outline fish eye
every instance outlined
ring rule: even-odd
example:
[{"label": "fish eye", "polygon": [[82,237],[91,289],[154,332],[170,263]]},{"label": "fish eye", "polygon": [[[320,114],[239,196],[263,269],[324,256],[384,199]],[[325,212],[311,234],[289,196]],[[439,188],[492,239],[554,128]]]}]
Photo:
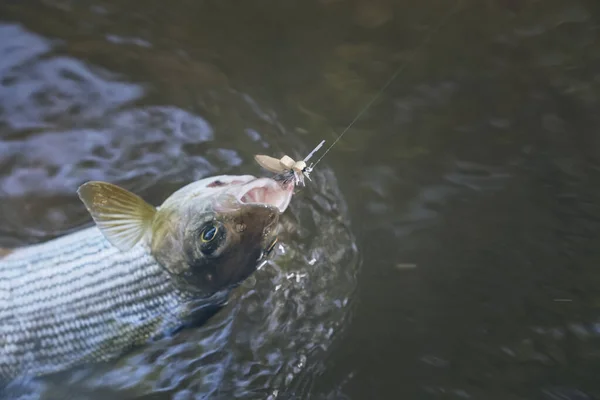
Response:
[{"label": "fish eye", "polygon": [[205,227],[202,231],[200,237],[202,242],[205,243],[211,242],[216,236],[219,230],[219,227],[213,224],[210,224]]},{"label": "fish eye", "polygon": [[227,233],[225,228],[219,221],[211,221],[204,225],[199,232],[198,239],[200,250],[205,256],[214,256],[226,241]]}]

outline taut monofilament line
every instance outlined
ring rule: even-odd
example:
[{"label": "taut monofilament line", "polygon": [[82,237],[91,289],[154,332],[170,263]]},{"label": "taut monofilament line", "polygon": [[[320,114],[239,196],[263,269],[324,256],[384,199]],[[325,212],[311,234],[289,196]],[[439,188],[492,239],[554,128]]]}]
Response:
[{"label": "taut monofilament line", "polygon": [[309,176],[313,169],[338,142],[346,133],[382,95],[414,58],[414,53],[422,48],[445,24],[448,20],[462,8],[464,1],[459,0],[440,21],[434,29],[429,32],[413,52],[412,56],[399,66],[386,82],[358,113],[354,119],[350,122],[342,132],[315,162],[309,166],[305,163],[325,144],[325,139],[302,160],[297,162],[287,155],[279,159],[263,155],[258,155],[254,158],[262,167],[278,174],[278,180],[287,181],[294,179],[297,184],[304,184],[304,177],[310,180]]}]

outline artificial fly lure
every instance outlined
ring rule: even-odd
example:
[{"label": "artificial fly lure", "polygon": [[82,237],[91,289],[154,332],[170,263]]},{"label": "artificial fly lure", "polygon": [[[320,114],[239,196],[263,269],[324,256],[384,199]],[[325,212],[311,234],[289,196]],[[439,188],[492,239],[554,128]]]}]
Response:
[{"label": "artificial fly lure", "polygon": [[283,175],[284,179],[292,176],[296,184],[304,185],[305,183],[304,178],[310,180],[310,173],[315,164],[308,166],[307,163],[314,154],[322,147],[326,140],[322,140],[303,160],[297,161],[286,155],[279,159],[265,155],[256,155],[255,159],[258,164],[264,168],[272,172]]}]

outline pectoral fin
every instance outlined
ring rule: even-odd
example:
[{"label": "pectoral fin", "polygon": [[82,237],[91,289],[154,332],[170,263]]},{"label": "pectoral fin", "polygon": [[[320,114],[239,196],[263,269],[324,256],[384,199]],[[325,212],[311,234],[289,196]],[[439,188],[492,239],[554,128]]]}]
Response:
[{"label": "pectoral fin", "polygon": [[138,196],[116,185],[105,182],[91,181],[80,186],[77,192],[98,227],[108,241],[122,251],[132,248],[149,230],[157,209]]}]

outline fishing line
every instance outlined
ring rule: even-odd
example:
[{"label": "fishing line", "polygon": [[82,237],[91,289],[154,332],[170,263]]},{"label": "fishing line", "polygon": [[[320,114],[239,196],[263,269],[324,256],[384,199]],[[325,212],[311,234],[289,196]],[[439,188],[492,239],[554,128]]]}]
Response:
[{"label": "fishing line", "polygon": [[[446,22],[462,8],[464,1],[457,1],[454,7],[443,17],[435,28],[429,32],[413,52],[409,59],[399,66],[393,74],[364,107],[360,111],[350,123],[335,140],[324,152],[316,162],[305,168],[305,173],[310,173],[312,170],[338,142],[344,135],[360,118],[381,96],[399,75],[414,59],[414,54],[419,50],[444,26]],[[322,146],[324,141],[323,141],[303,160],[306,161]]]}]

